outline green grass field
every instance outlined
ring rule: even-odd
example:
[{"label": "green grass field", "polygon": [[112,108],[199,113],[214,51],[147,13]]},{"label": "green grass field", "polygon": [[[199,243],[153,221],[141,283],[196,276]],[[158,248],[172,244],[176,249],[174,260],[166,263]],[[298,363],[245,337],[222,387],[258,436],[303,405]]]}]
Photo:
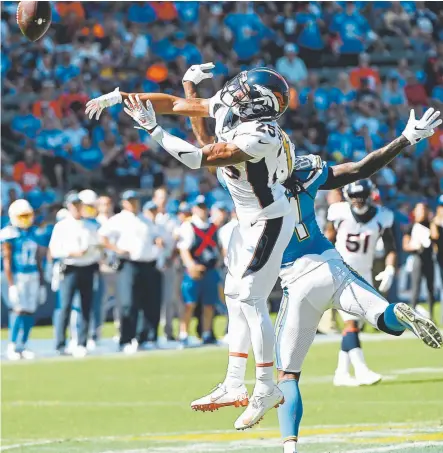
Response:
[{"label": "green grass field", "polygon": [[[145,352],[132,357],[116,355],[77,360],[70,358],[45,359],[34,362],[2,363],[2,451],[34,453],[66,453],[70,452],[121,453],[223,452],[227,451],[265,453],[281,452],[276,411],[269,412],[258,428],[237,433],[232,426],[241,409],[228,408],[212,413],[195,413],[188,408],[190,401],[200,396],[223,378],[226,364],[226,348],[210,348]],[[299,453],[338,453],[417,452],[432,453],[443,452],[443,351],[432,350],[413,338],[366,342],[364,347],[368,362],[373,369],[386,375],[386,380],[377,386],[354,388],[334,388],[331,382],[336,363],[338,343],[315,344],[308,355],[301,383],[304,402],[304,412]],[[252,385],[253,371],[251,360],[247,377]],[[36,329],[34,337],[45,336]]]}]

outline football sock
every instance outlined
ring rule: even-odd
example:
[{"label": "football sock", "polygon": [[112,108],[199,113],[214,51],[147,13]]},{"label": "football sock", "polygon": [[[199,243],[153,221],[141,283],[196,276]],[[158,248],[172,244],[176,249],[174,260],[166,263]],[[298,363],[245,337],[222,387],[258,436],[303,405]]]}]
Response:
[{"label": "football sock", "polygon": [[369,368],[367,367],[362,349],[359,347],[351,350],[348,354],[349,354],[349,358],[354,369],[356,375],[360,373],[363,373],[369,371]]},{"label": "football sock", "polygon": [[17,342],[18,335],[20,331],[20,330],[23,326],[23,315],[19,315],[13,311],[10,311],[9,316],[9,342],[12,343],[16,344]]},{"label": "football sock", "polygon": [[230,351],[229,356],[228,367],[226,377],[224,382],[226,386],[231,387],[238,387],[244,384],[247,360],[248,354],[231,352]]},{"label": "football sock", "polygon": [[256,386],[257,392],[263,394],[267,394],[273,391],[274,387],[273,374],[273,362],[263,364],[265,366],[260,366],[261,364],[256,364]]},{"label": "football sock", "polygon": [[22,342],[25,346],[27,342],[29,337],[30,332],[34,324],[34,316],[30,314],[26,314],[28,315],[23,315],[23,333]]},{"label": "football sock", "polygon": [[389,304],[386,309],[382,316],[385,324],[388,329],[395,331],[404,331],[405,329],[405,325],[400,322],[397,318],[395,314],[394,309],[396,304]]},{"label": "football sock", "polygon": [[339,351],[337,370],[336,368],[336,373],[343,374],[349,374],[350,362],[349,356],[348,352],[346,352],[342,350]]},{"label": "football sock", "polygon": [[358,333],[358,331],[345,331],[343,337],[342,336],[341,350],[345,352],[349,352],[351,350],[355,348],[359,348],[360,347],[360,343]]},{"label": "football sock", "polygon": [[290,380],[283,380],[278,385],[281,391],[283,392],[285,400],[284,404],[280,405],[277,409],[280,429],[284,444],[284,453],[295,453],[299,430],[299,428],[303,413],[303,407],[301,395],[299,388],[298,381],[294,379]]}]

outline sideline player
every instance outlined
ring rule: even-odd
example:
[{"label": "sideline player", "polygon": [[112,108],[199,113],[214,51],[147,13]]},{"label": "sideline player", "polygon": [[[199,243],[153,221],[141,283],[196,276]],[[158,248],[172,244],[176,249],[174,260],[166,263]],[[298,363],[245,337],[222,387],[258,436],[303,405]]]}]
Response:
[{"label": "sideline player", "polygon": [[[269,409],[282,403],[284,397],[273,381],[273,328],[267,307],[267,299],[277,279],[283,252],[289,242],[295,223],[295,218],[280,182],[286,180],[292,170],[293,147],[276,122],[288,106],[289,86],[280,74],[267,68],[257,68],[237,75],[210,99],[183,99],[164,94],[151,94],[129,95],[118,90],[87,102],[86,114],[98,119],[103,109],[125,101],[125,111],[169,153],[189,168],[196,169],[205,166],[223,167],[222,171],[236,207],[239,222],[229,246],[229,272],[224,285],[229,318],[229,360],[226,379],[209,394],[191,404],[196,409],[210,410],[217,407],[232,405],[249,406],[234,424],[237,429],[245,429],[257,423]],[[153,104],[157,113],[207,117],[215,118],[218,143],[198,148],[168,133],[157,124]],[[256,385],[248,405],[248,393],[243,383],[250,341],[251,337],[256,364]],[[187,79],[197,83],[209,75],[190,67]],[[247,336],[237,334],[246,330]]]},{"label": "sideline player", "polygon": [[[372,274],[376,248],[379,238],[383,239],[386,255],[384,271],[377,275],[376,280],[381,280],[379,290],[383,294],[389,290],[394,280],[396,259],[395,242],[392,228],[394,219],[392,211],[386,208],[374,205],[372,201],[374,190],[372,182],[368,179],[356,181],[345,186],[343,192],[346,201],[332,204],[328,211],[328,222],[324,235],[333,243],[345,262],[363,277],[369,284],[373,285]],[[343,337],[339,354],[338,363],[334,378],[334,385],[341,386],[371,385],[380,381],[382,376],[370,370],[366,364],[359,339],[360,319],[352,314],[340,311],[344,323]],[[355,372],[355,379],[351,376],[349,371],[351,363]]]},{"label": "sideline player", "polygon": [[[36,354],[27,348],[27,342],[34,323],[34,314],[39,304],[46,301],[46,288],[44,282],[44,273],[42,264],[45,254],[45,237],[34,224],[34,212],[29,202],[21,198],[10,205],[8,212],[11,224],[0,231],[0,238],[4,263],[4,272],[8,285],[8,298],[10,311],[9,320],[9,342],[7,352],[8,360],[33,359]],[[21,342],[22,350],[18,351],[19,335],[22,331]]]}]

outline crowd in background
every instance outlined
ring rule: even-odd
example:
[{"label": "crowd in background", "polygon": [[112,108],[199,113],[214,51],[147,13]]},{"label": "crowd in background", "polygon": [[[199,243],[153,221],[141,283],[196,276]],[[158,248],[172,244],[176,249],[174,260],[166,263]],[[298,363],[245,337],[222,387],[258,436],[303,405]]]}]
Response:
[{"label": "crowd in background", "polygon": [[[409,108],[414,107],[418,115],[428,106],[443,106],[443,10],[434,2],[186,2],[53,2],[53,22],[46,36],[35,43],[29,42],[19,31],[15,18],[16,2],[2,2],[1,38],[2,118],[2,226],[7,223],[7,208],[16,198],[26,198],[38,214],[37,221],[43,225],[53,225],[66,192],[91,187],[118,207],[120,195],[127,188],[135,189],[143,201],[150,200],[154,189],[164,186],[169,193],[168,212],[179,216],[181,202],[193,203],[202,193],[209,208],[214,204],[226,211],[231,210],[231,200],[208,171],[189,171],[161,150],[144,131],[135,130],[119,105],[106,110],[98,122],[83,115],[86,101],[119,87],[126,92],[160,91],[182,96],[181,77],[191,64],[214,61],[214,78],[198,86],[201,97],[209,97],[240,70],[260,66],[273,66],[287,79],[291,89],[291,104],[280,123],[295,145],[297,154],[313,153],[332,163],[358,159],[387,143],[400,134],[406,124]],[[428,140],[408,149],[374,177],[382,198],[395,211],[399,243],[401,226],[410,223],[413,205],[424,199],[433,207],[443,189],[443,132],[441,128]],[[160,119],[162,126],[184,139],[195,141],[189,121],[182,117],[165,116]],[[331,198],[323,194],[317,201],[320,220]]]}]

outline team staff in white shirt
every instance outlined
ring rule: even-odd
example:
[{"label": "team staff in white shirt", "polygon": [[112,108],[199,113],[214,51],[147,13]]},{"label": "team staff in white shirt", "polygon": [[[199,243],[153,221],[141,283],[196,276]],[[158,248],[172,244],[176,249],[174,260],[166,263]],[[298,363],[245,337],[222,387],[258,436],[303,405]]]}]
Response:
[{"label": "team staff in white shirt", "polygon": [[[162,275],[156,267],[162,244],[156,225],[140,213],[140,205],[137,193],[131,190],[126,190],[122,195],[122,211],[112,217],[101,227],[99,231],[104,247],[115,252],[120,262],[117,278],[117,296],[121,305],[121,327],[120,346],[124,352],[130,354],[136,352],[139,343],[147,340],[148,323],[151,330],[150,341],[157,341],[157,334],[160,317]],[[143,328],[137,341],[136,337],[137,321],[137,316],[140,309],[143,313]]]},{"label": "team staff in white shirt", "polygon": [[55,224],[49,246],[49,250],[52,258],[60,260],[62,272],[59,291],[61,308],[60,320],[56,328],[56,348],[60,353],[64,353],[66,342],[66,330],[69,320],[74,294],[78,291],[80,295],[81,303],[82,321],[77,348],[73,351],[73,355],[80,356],[86,355],[86,346],[93,296],[93,283],[94,275],[98,269],[98,265],[101,255],[97,224],[81,217],[82,203],[77,193],[68,196],[66,202],[69,213],[65,218]]}]

